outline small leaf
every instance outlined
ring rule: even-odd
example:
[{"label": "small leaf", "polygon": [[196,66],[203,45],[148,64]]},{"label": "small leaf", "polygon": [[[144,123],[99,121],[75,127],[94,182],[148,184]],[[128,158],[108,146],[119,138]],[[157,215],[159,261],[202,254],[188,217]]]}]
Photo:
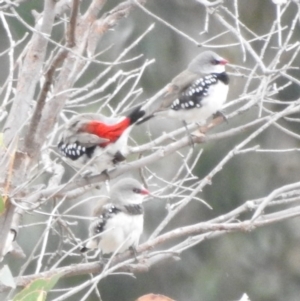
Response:
[{"label": "small leaf", "polygon": [[47,296],[47,292],[51,290],[55,285],[61,276],[62,275],[56,275],[50,278],[44,278],[35,280],[28,285],[19,293],[14,297],[13,301],[45,301]]},{"label": "small leaf", "polygon": [[45,285],[45,289],[47,292],[51,290],[56,284],[60,278],[62,276],[59,274],[57,275],[56,275],[50,278],[47,278],[47,281]]},{"label": "small leaf", "polygon": [[5,204],[4,200],[2,196],[0,196],[0,215],[2,215],[5,211]]},{"label": "small leaf", "polygon": [[37,298],[37,301],[45,301],[46,299],[47,294],[44,292],[40,292],[40,293]]},{"label": "small leaf", "polygon": [[2,269],[0,271],[0,283],[8,287],[15,288],[16,286],[14,279],[10,270],[8,266],[6,265],[4,265]]},{"label": "small leaf", "polygon": [[137,299],[136,301],[176,301],[174,300],[162,295],[150,294],[146,294],[148,295],[145,295]]},{"label": "small leaf", "polygon": [[4,146],[4,141],[3,137],[4,137],[3,133],[0,133],[0,148],[4,148],[5,144]]}]

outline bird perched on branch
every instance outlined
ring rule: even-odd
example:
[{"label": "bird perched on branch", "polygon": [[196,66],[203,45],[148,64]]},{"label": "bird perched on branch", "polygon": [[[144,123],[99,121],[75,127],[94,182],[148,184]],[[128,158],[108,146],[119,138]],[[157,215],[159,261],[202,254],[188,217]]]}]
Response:
[{"label": "bird perched on branch", "polygon": [[142,123],[154,116],[162,116],[174,118],[181,120],[187,123],[197,122],[198,123],[205,123],[208,118],[219,112],[226,100],[228,90],[229,78],[225,70],[225,66],[228,61],[212,51],[204,51],[191,61],[187,68],[173,79],[166,87],[151,101],[141,108],[147,112],[145,117],[137,123]]},{"label": "bird perched on branch", "polygon": [[116,251],[119,253],[123,252],[130,248],[134,250],[137,246],[141,235],[143,231],[143,213],[142,200],[150,193],[137,180],[130,178],[124,178],[111,187],[110,193],[103,206],[103,200],[99,200],[101,207],[97,206],[94,212],[96,219],[92,221],[89,230],[89,235],[90,239],[80,251],[85,252],[89,250],[99,248],[102,255],[112,253]]},{"label": "bird perched on branch", "polygon": [[86,169],[94,173],[100,173],[112,167],[117,163],[124,160],[128,154],[127,143],[130,131],[137,120],[144,116],[145,112],[138,107],[125,117],[119,118],[111,118],[98,114],[82,114],[73,118],[66,124],[62,133],[58,147],[61,153],[73,167],[79,169],[86,165]]}]

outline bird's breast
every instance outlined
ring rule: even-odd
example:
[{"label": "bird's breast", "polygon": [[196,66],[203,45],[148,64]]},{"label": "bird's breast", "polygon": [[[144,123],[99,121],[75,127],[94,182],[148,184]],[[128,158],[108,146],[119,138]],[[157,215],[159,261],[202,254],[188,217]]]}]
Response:
[{"label": "bird's breast", "polygon": [[118,249],[118,252],[123,252],[133,245],[136,246],[142,233],[143,229],[143,215],[133,216],[120,212],[114,216],[109,219],[106,223],[104,231],[102,235],[99,243],[99,247],[104,255],[106,254],[114,252]]},{"label": "bird's breast", "polygon": [[222,109],[222,107],[226,100],[228,92],[228,85],[218,80],[214,77],[206,77],[205,81],[203,80],[198,80],[189,88],[182,93],[179,98],[174,101],[171,110],[167,110],[167,116],[173,118],[184,120],[188,123],[196,122],[201,124],[206,122],[206,120],[218,111]]}]

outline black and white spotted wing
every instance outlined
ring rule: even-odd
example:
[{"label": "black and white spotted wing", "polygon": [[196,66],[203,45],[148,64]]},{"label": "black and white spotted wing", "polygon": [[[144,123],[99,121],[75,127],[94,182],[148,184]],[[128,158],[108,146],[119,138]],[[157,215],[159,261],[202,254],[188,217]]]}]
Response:
[{"label": "black and white spotted wing", "polygon": [[76,142],[68,144],[69,143],[65,143],[62,141],[60,141],[59,145],[58,143],[58,148],[63,155],[68,158],[74,161],[81,157],[81,156],[85,155],[89,158],[91,158],[96,146],[88,147],[83,146],[79,144],[80,143],[76,141]]},{"label": "black and white spotted wing", "polygon": [[171,109],[172,109],[176,111],[183,109],[187,109],[186,110],[195,108],[199,108],[203,105],[201,103],[204,97],[208,96],[208,91],[211,86],[217,84],[218,80],[217,75],[215,74],[211,74],[204,77],[200,78],[196,80],[188,87],[182,92],[181,93],[177,99],[172,102]]},{"label": "black and white spotted wing", "polygon": [[90,236],[93,236],[102,232],[105,230],[105,226],[108,220],[118,213],[121,212],[121,209],[111,204],[107,204],[109,205],[105,205],[101,215],[99,217],[91,226],[90,229],[91,229],[93,233],[90,233]]}]

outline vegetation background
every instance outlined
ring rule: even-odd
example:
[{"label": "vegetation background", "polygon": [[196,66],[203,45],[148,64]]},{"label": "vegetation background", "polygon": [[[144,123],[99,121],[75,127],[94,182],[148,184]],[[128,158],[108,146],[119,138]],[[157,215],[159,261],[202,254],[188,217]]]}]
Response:
[{"label": "vegetation background", "polygon": [[[230,0],[213,2],[188,0],[142,1],[146,11],[131,1],[110,0],[105,3],[98,16],[103,21],[118,5],[127,4],[134,6],[127,17],[118,19],[114,27],[104,32],[94,53],[100,53],[75,82],[64,109],[49,136],[36,161],[41,171],[27,186],[29,190],[27,196],[43,184],[49,186],[54,173],[52,167],[46,168],[43,151],[55,146],[60,125],[73,114],[96,111],[109,98],[109,104],[101,108],[103,115],[118,114],[130,107],[129,99],[134,99],[135,104],[144,102],[170,82],[202,49],[212,49],[230,61],[229,71],[231,78],[228,102],[236,101],[224,111],[228,115],[250,103],[249,108],[209,131],[207,135],[222,133],[259,119],[262,106],[262,116],[272,116],[300,100],[299,80],[300,2],[288,0],[279,5],[270,0],[254,0],[248,1]],[[69,297],[63,295],[93,277],[89,274],[61,278],[46,300],[116,300],[131,301],[148,292],[163,294],[179,301],[216,301],[237,300],[245,291],[254,301],[298,301],[300,293],[300,218],[285,217],[284,210],[294,207],[293,216],[298,214],[299,188],[292,189],[282,189],[290,195],[277,194],[274,200],[283,202],[283,207],[273,206],[267,212],[277,212],[279,218],[262,227],[242,228],[233,232],[226,229],[217,235],[207,236],[195,246],[191,245],[181,253],[179,261],[165,260],[143,273],[136,273],[135,278],[121,273],[105,277],[97,284],[102,299],[93,290],[86,296],[88,287]],[[251,139],[244,152],[237,152],[201,191],[197,196],[210,205],[211,209],[198,200],[192,200],[167,226],[163,232],[206,221],[224,215],[249,201],[265,198],[276,189],[299,181],[299,113],[293,115],[293,120],[274,120],[270,127]],[[168,209],[194,189],[237,145],[246,139],[263,124],[258,124],[227,137],[195,144],[194,148],[186,146],[160,160],[156,160],[145,166],[143,175],[154,197],[145,204],[145,230],[141,242],[145,242],[168,213]],[[7,102],[1,106],[1,122],[3,129],[11,112],[11,103],[18,92],[17,84],[20,74],[16,62],[31,40],[33,32],[24,22],[32,28],[37,24],[31,11],[42,12],[47,1],[24,0],[16,7],[5,0],[2,4],[0,32],[1,98],[3,100],[9,88],[8,81],[12,83]],[[27,210],[23,217],[17,239],[27,258],[16,258],[8,254],[4,260],[16,278],[41,237],[47,237],[45,250],[40,243],[24,270],[24,276],[48,270],[59,258],[72,247],[59,223],[51,224],[51,230],[44,232],[51,221],[49,215],[62,199],[58,197],[41,205],[38,210]],[[57,43],[48,43],[45,57],[30,105],[30,113],[20,110],[19,115],[28,114],[29,118],[42,89],[43,77],[59,46],[64,44],[70,13],[68,9],[55,20],[50,38]],[[130,145],[136,147],[182,126],[174,120],[154,119],[148,123],[134,128]],[[73,209],[72,213],[77,219],[65,219],[75,238],[86,239],[88,222],[79,218],[88,215],[93,205],[92,200]],[[114,66],[95,86],[85,89],[108,65],[100,62],[114,62],[127,47],[132,47],[124,59],[131,61]],[[98,189],[91,189],[63,203],[59,208],[60,214],[82,200],[98,194]],[[66,258],[60,266],[68,266],[81,263],[84,259],[74,250],[73,255]],[[186,162],[193,167],[192,173],[182,174],[174,185],[170,184],[180,167],[185,168]],[[59,184],[68,182],[75,172],[63,163],[64,173]],[[228,223],[250,220],[255,210],[255,205],[254,210],[232,218]],[[48,92],[48,100],[61,80],[59,66],[55,73],[53,87]],[[91,5],[91,0],[79,2],[79,14],[84,14]],[[166,250],[183,241],[178,238],[154,250]],[[11,47],[11,41],[19,41],[27,35],[23,42],[13,47],[13,55],[5,51]],[[154,27],[132,48],[133,42],[150,28],[154,22]],[[8,300],[14,296],[6,291],[0,295],[1,300]],[[123,74],[106,87],[106,83],[121,70]],[[128,174],[140,179],[141,171],[136,169]],[[48,156],[60,164],[54,149]],[[128,104],[118,107],[119,102],[129,95]],[[11,57],[16,68],[11,79]],[[129,157],[129,161],[139,160],[135,152]],[[232,28],[227,28],[217,16],[222,17]],[[260,63],[254,53],[260,58],[266,68],[262,70]],[[80,97],[84,99],[79,103],[71,103]],[[43,260],[38,264],[39,254],[43,254]],[[87,94],[99,88],[94,96]],[[68,5],[72,7],[76,1],[69,1]],[[87,52],[81,52],[82,57],[87,57]],[[4,20],[9,27],[10,39]],[[154,146],[147,154],[155,152]],[[278,65],[271,65],[274,59]],[[293,35],[285,45],[289,35]],[[165,144],[173,142],[166,139]]]}]

